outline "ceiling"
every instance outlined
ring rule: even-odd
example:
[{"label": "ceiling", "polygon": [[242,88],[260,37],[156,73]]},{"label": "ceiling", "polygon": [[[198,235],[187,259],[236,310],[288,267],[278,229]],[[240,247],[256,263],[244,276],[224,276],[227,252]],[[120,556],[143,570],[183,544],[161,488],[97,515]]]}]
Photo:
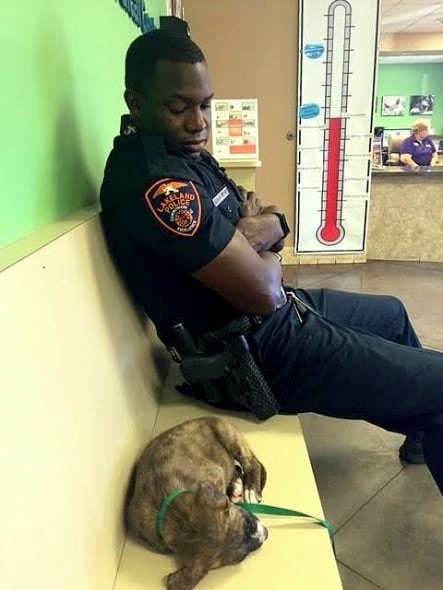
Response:
[{"label": "ceiling", "polygon": [[381,33],[419,33],[424,32],[431,33],[443,33],[443,2],[440,0],[381,0]]}]

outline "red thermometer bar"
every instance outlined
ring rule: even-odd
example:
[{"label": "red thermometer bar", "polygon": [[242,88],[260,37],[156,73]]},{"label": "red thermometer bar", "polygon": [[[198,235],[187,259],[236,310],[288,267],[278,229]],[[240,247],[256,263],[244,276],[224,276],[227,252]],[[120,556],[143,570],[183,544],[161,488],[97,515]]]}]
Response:
[{"label": "red thermometer bar", "polygon": [[345,0],[336,0],[330,4],[327,15],[326,65],[325,102],[324,108],[326,128],[324,138],[321,222],[316,234],[319,241],[326,245],[335,245],[343,240],[345,233],[342,223],[344,166],[346,119],[341,115],[347,111],[349,75],[351,23],[351,5]]}]

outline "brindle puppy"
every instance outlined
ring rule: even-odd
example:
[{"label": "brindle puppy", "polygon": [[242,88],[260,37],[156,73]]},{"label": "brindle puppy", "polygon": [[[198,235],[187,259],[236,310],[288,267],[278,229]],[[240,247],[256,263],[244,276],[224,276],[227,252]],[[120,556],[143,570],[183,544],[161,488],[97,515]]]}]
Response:
[{"label": "brindle puppy", "polygon": [[[242,434],[227,420],[216,417],[210,417],[187,421],[163,433],[150,442],[141,457],[136,468],[134,489],[127,508],[127,519],[130,531],[147,543],[150,548],[159,553],[175,553],[181,568],[167,576],[167,590],[191,590],[212,569],[242,561],[250,552],[260,547],[267,537],[267,531],[257,518],[233,503],[244,498],[252,502],[261,500],[261,494],[266,481],[266,470],[253,453]],[[156,514],[165,497],[175,489],[190,490],[173,500],[166,512],[163,523],[163,538],[159,538],[156,531]],[[241,478],[236,464],[241,465]]]}]

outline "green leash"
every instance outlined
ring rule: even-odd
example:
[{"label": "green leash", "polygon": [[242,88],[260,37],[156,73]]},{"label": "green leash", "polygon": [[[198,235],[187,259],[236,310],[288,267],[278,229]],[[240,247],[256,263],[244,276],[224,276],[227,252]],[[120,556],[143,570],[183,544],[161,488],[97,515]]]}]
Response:
[{"label": "green leash", "polygon": [[[289,516],[302,517],[311,519],[316,523],[324,527],[328,530],[330,536],[334,535],[334,530],[331,524],[326,520],[317,518],[305,513],[284,508],[277,507],[264,504],[242,503],[237,503],[236,505],[251,513],[284,516]],[[156,521],[156,531],[159,538],[163,540],[163,522],[165,514],[170,505],[176,498],[184,493],[190,492],[190,490],[175,489],[166,496],[157,512]]]},{"label": "green leash", "polygon": [[320,519],[305,513],[293,510],[264,504],[244,503],[237,503],[236,505],[241,507],[247,511],[256,514],[302,517],[311,519],[316,523],[324,527],[328,530],[330,536],[332,537],[334,533],[334,530],[331,524],[326,520]]}]

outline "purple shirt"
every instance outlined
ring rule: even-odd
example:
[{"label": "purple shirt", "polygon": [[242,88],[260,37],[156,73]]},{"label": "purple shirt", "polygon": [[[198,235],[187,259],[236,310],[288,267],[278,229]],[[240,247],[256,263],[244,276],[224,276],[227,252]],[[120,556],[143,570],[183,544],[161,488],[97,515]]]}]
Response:
[{"label": "purple shirt", "polygon": [[429,166],[432,158],[432,155],[436,150],[434,143],[429,137],[424,138],[421,143],[416,139],[414,135],[411,135],[403,141],[400,147],[400,155],[407,154],[411,154],[413,161],[420,166]]}]

